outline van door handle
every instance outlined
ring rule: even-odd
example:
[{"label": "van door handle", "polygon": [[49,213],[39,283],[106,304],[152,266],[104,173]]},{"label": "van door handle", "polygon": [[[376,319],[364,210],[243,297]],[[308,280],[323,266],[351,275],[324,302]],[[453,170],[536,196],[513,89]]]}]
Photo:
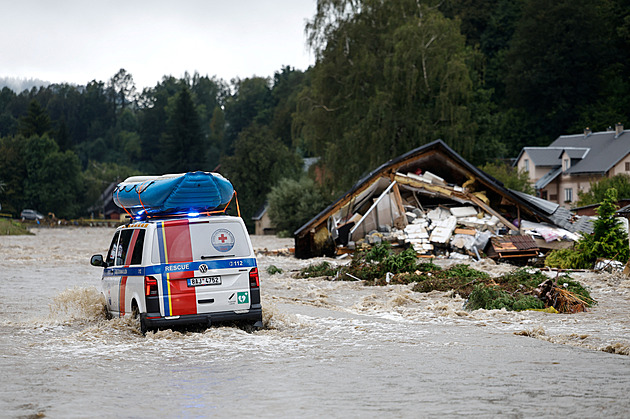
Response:
[{"label": "van door handle", "polygon": [[198,303],[201,304],[206,304],[213,303],[214,301],[214,299],[206,299],[202,300],[198,300]]}]

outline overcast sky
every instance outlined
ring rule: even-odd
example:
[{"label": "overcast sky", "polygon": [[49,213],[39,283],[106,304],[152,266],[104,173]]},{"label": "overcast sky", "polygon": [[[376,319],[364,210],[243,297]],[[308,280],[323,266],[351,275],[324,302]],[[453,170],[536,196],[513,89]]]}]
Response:
[{"label": "overcast sky", "polygon": [[304,71],[315,59],[305,46],[304,26],[307,19],[311,19],[315,12],[316,0],[28,0],[0,0],[1,19],[0,30],[0,77],[36,78],[54,83],[66,82],[84,85],[92,80],[108,81],[121,67],[131,74],[138,88],[155,86],[165,74],[182,77],[185,71],[222,78],[227,81],[235,77],[271,76],[285,64]]}]

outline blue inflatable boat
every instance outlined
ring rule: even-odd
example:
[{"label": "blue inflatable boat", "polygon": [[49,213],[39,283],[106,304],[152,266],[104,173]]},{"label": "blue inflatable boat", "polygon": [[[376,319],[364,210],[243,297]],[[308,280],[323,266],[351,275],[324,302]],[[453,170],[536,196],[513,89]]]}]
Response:
[{"label": "blue inflatable boat", "polygon": [[182,174],[155,176],[141,176],[131,177],[116,186],[113,192],[113,198],[116,205],[135,214],[146,211],[146,215],[154,215],[162,213],[168,214],[182,212],[203,212],[215,210],[228,204],[232,198],[234,191],[232,184],[220,174],[200,171]]}]

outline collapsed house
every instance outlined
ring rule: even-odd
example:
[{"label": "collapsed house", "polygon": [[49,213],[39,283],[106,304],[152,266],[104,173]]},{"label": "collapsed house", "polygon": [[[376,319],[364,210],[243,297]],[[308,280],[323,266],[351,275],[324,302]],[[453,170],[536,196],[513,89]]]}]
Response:
[{"label": "collapsed house", "polygon": [[351,251],[364,244],[373,245],[382,241],[413,248],[419,256],[478,257],[485,250],[491,256],[503,258],[537,256],[541,250],[566,246],[579,237],[574,233],[591,229],[588,217],[580,220],[559,205],[505,188],[501,183],[466,161],[440,139],[391,160],[382,165],[357,182],[354,187],[304,225],[294,233],[296,257],[305,258],[322,255],[334,255]]}]

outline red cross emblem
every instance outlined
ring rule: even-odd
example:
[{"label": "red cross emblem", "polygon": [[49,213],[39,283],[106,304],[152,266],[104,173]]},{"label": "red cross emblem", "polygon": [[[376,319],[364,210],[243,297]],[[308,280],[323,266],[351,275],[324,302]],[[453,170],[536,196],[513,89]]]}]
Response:
[{"label": "red cross emblem", "polygon": [[222,252],[226,252],[232,249],[235,243],[235,239],[233,235],[229,230],[223,229],[219,229],[214,232],[211,238],[211,242],[213,246],[217,251]]}]

